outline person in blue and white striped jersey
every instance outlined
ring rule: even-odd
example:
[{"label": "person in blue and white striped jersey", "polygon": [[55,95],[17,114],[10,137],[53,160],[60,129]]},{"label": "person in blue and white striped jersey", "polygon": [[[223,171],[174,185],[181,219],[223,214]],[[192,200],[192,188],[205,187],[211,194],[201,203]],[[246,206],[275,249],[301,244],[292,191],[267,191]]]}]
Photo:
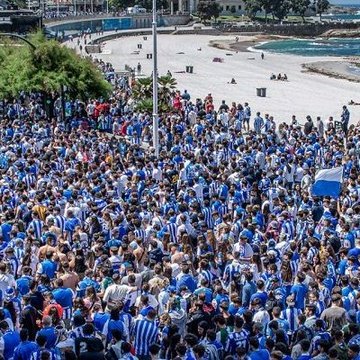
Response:
[{"label": "person in blue and white striped jersey", "polygon": [[147,314],[145,318],[141,320],[136,320],[133,333],[135,353],[139,360],[151,360],[150,351],[149,347],[153,344],[158,342],[159,330],[157,325],[155,321],[156,317],[156,310],[150,309]]},{"label": "person in blue and white striped jersey", "polygon": [[41,240],[43,223],[40,219],[38,214],[37,212],[33,212],[32,215],[33,220],[29,223],[27,230],[28,232],[31,231],[33,232],[34,236],[37,240]]},{"label": "person in blue and white striped jersey", "polygon": [[235,354],[237,353],[237,349],[242,349],[246,351],[246,353],[249,349],[249,332],[243,328],[244,324],[244,321],[242,317],[236,316],[234,320],[234,331],[230,332],[227,339],[225,347],[225,353],[228,355]]}]

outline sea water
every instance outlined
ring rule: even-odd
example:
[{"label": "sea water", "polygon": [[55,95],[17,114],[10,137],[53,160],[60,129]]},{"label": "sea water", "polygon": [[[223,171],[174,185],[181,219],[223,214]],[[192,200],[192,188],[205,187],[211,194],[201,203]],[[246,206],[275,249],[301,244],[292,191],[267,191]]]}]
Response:
[{"label": "sea water", "polygon": [[277,53],[290,54],[305,56],[360,56],[360,38],[351,39],[347,38],[337,39],[317,39],[313,40],[303,39],[291,39],[267,42],[255,46],[254,48],[258,50]]},{"label": "sea water", "polygon": [[326,20],[343,21],[347,22],[348,21],[360,21],[360,5],[350,4],[343,4],[339,3],[336,5],[338,5],[342,7],[346,7],[350,8],[354,10],[354,14],[324,14],[323,17]]}]

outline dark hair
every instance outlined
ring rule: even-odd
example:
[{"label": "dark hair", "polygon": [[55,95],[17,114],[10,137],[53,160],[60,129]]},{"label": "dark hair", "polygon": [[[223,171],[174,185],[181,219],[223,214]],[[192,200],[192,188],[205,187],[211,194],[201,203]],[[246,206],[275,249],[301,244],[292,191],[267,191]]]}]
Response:
[{"label": "dark hair", "polygon": [[197,344],[198,342],[198,337],[195,335],[191,333],[189,333],[184,336],[184,341],[188,343],[191,347]]},{"label": "dark hair", "polygon": [[204,346],[200,344],[198,344],[193,347],[193,352],[199,356],[197,357],[201,357],[200,358],[204,356],[205,355],[205,351],[206,351]]},{"label": "dark hair", "polygon": [[206,333],[208,340],[211,341],[211,342],[216,340],[216,332],[212,329],[208,329]]},{"label": "dark hair", "polygon": [[258,338],[254,336],[252,337],[251,337],[249,341],[250,345],[251,346],[256,349],[258,349],[260,345],[259,342]]},{"label": "dark hair", "polygon": [[161,349],[159,345],[154,343],[155,344],[151,344],[149,347],[149,351],[151,355],[158,355],[160,351],[160,349]]},{"label": "dark hair", "polygon": [[156,312],[154,309],[150,309],[147,315],[148,318],[151,319],[155,319],[157,313]]},{"label": "dark hair", "polygon": [[237,316],[236,316],[234,320],[234,326],[238,328],[242,328],[244,324],[244,320],[241,317]]},{"label": "dark hair", "polygon": [[123,342],[121,345],[121,349],[123,353],[129,353],[131,350],[131,344],[127,342]]},{"label": "dark hair", "polygon": [[119,329],[112,329],[111,333],[113,338],[117,341],[118,341],[122,340],[123,336],[122,330],[121,332]]},{"label": "dark hair", "polygon": [[[179,343],[177,344],[175,349],[177,354],[181,356],[184,356],[185,355],[187,350],[186,345],[182,343]],[[151,353],[151,350],[150,351]]]},{"label": "dark hair", "polygon": [[40,360],[49,360],[50,358],[50,352],[46,350],[42,350],[44,351],[41,351],[40,356]]},{"label": "dark hair", "polygon": [[0,322],[0,329],[5,330],[8,328],[9,328],[9,326],[7,322],[8,321],[3,320],[1,321]]},{"label": "dark hair", "polygon": [[65,349],[64,356],[65,360],[77,360],[76,354],[75,354],[73,350],[71,350],[67,349],[66,351]]},{"label": "dark hair", "polygon": [[300,345],[303,352],[307,352],[309,350],[310,346],[310,341],[306,339],[302,339],[304,340],[301,340]]},{"label": "dark hair", "polygon": [[113,320],[119,320],[119,310],[116,306],[115,308],[111,309],[110,314],[110,319]]},{"label": "dark hair", "polygon": [[265,342],[266,347],[267,347],[271,352],[274,347],[275,343],[273,339],[271,338],[267,338]]},{"label": "dark hair", "polygon": [[42,347],[45,346],[45,345],[47,341],[47,339],[45,335],[43,335],[39,334],[36,338],[36,343],[40,346],[38,347]]},{"label": "dark hair", "polygon": [[86,323],[83,327],[83,331],[84,335],[90,335],[94,333],[94,325],[90,323]]},{"label": "dark hair", "polygon": [[24,328],[20,330],[20,339],[21,341],[25,341],[27,340],[29,336],[29,332],[28,329]]}]

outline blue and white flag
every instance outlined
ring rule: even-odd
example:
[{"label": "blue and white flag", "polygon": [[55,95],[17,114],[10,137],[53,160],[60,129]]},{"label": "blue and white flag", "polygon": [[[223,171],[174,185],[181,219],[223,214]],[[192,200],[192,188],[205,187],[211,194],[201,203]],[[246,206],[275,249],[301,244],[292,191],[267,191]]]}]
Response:
[{"label": "blue and white flag", "polygon": [[315,196],[329,196],[337,198],[341,192],[341,187],[343,179],[343,167],[336,167],[336,168],[320,170],[315,177],[315,181],[312,188],[312,194]]}]

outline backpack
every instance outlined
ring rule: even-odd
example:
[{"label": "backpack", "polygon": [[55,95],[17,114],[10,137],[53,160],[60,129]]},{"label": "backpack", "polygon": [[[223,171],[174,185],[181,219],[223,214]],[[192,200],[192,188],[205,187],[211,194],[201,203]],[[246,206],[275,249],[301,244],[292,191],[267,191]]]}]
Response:
[{"label": "backpack", "polygon": [[304,325],[300,325],[297,330],[296,332],[299,332],[297,331],[301,330],[305,331],[307,339],[310,341],[311,341],[311,340],[314,336],[312,329]]},{"label": "backpack", "polygon": [[215,345],[211,344],[207,344],[205,349],[206,353],[206,356],[208,360],[220,360],[219,354],[217,349]]},{"label": "backpack", "polygon": [[121,354],[120,354],[121,356],[118,357],[118,355],[115,351],[112,345],[109,350],[105,353],[105,359],[108,360],[117,360],[123,355]]}]

